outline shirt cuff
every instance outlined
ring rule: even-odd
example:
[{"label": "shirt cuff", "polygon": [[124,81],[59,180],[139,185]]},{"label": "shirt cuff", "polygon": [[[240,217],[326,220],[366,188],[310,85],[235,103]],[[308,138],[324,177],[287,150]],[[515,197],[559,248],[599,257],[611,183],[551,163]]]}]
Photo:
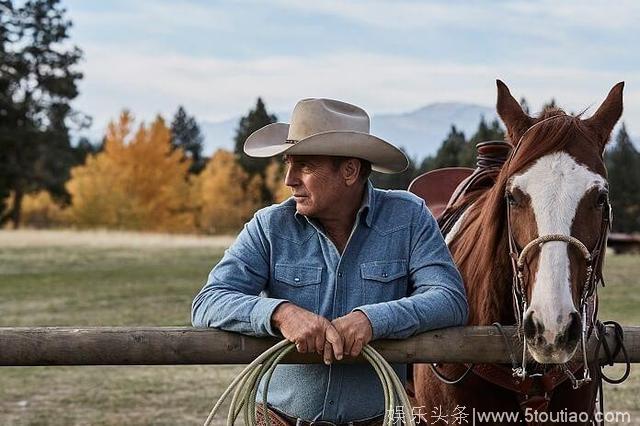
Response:
[{"label": "shirt cuff", "polygon": [[268,335],[276,337],[283,337],[280,333],[272,327],[272,315],[276,308],[281,304],[290,301],[283,299],[279,299],[263,297],[259,298],[251,312],[251,324],[257,336],[266,336]]},{"label": "shirt cuff", "polygon": [[379,303],[377,304],[373,304],[361,306],[353,309],[352,311],[360,311],[364,313],[370,321],[372,328],[372,340],[374,340],[385,337],[390,333],[391,319],[392,317],[390,307],[385,303]]}]

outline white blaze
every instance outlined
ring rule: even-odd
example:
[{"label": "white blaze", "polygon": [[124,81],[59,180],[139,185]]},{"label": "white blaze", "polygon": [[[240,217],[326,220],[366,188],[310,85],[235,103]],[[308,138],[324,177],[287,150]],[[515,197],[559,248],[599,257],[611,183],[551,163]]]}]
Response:
[{"label": "white blaze", "polygon": [[[557,152],[545,156],[536,161],[528,170],[512,179],[510,189],[518,188],[529,196],[537,225],[538,235],[558,234],[571,235],[571,229],[579,202],[588,190],[594,187],[605,187],[606,183],[603,177],[577,162],[566,152]],[[544,244],[540,250],[538,268],[533,285],[529,309],[535,311],[534,317],[545,326],[544,335],[548,343],[553,343],[557,335],[565,329],[569,320],[569,314],[575,311],[571,294],[570,265],[566,242],[553,241]],[[534,252],[529,256],[537,256]]]}]

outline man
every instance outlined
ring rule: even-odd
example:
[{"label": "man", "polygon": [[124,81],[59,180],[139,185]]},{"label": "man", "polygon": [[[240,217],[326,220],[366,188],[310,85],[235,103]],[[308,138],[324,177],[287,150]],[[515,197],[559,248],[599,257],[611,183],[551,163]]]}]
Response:
[{"label": "man", "polygon": [[[468,307],[462,283],[435,221],[426,208],[423,200],[405,191],[383,191],[374,189],[368,179],[371,169],[387,173],[402,172],[408,165],[403,152],[369,133],[369,117],[361,108],[339,101],[324,99],[304,99],[295,106],[290,124],[274,123],[254,132],[246,141],[244,149],[249,156],[266,157],[283,154],[288,167],[285,182],[291,188],[293,197],[282,203],[258,211],[210,274],[207,283],[193,301],[192,320],[194,326],[219,328],[257,336],[282,336],[294,343],[299,352],[317,352],[327,365],[282,365],[277,367],[270,384],[268,400],[273,416],[292,424],[322,420],[339,424],[380,424],[384,404],[383,389],[376,374],[370,365],[332,363],[346,356],[358,356],[366,344],[377,338],[401,339],[426,330],[466,324]],[[406,365],[393,365],[402,380],[406,377]]]}]

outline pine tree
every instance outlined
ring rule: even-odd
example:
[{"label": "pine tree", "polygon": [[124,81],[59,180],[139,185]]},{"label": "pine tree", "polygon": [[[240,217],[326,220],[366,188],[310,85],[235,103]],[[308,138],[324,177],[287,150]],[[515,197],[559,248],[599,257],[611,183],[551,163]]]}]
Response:
[{"label": "pine tree", "polygon": [[445,167],[461,166],[461,154],[467,142],[463,131],[458,131],[454,124],[452,125],[449,134],[440,147],[437,152],[432,165],[435,169]]},{"label": "pine tree", "polygon": [[519,103],[524,113],[528,115],[530,114],[530,108],[528,103],[524,97],[521,97]]},{"label": "pine tree", "polygon": [[409,164],[406,170],[400,173],[391,174],[387,174],[376,172],[372,172],[371,179],[375,187],[383,189],[407,189],[412,180],[416,177],[416,173],[415,160],[408,155],[404,148],[399,148],[403,151],[409,160]]},{"label": "pine tree", "polygon": [[640,193],[638,189],[640,185],[640,154],[635,148],[629,136],[624,123],[616,137],[615,143],[606,153],[606,159],[611,203],[613,211],[613,229],[617,232],[640,232]]},{"label": "pine tree", "polygon": [[22,198],[28,193],[44,189],[59,198],[69,201],[64,185],[69,176],[69,170],[75,160],[74,150],[70,143],[68,124],[71,117],[80,118],[81,125],[87,125],[87,119],[71,110],[70,103],[78,94],[77,84],[83,75],[75,69],[83,54],[77,47],[69,46],[68,31],[72,23],[64,17],[66,12],[58,0],[29,0],[14,8],[11,1],[3,1],[1,6],[2,18],[2,51],[0,92],[2,97],[0,113],[4,118],[0,124],[0,166],[5,184],[13,193],[12,202],[8,212],[0,212],[0,222],[11,220],[14,227],[18,227],[20,222]]},{"label": "pine tree", "polygon": [[194,117],[188,115],[183,107],[180,105],[175,114],[171,124],[171,131],[172,137],[171,142],[173,147],[182,149],[186,156],[190,158],[191,162],[191,166],[189,172],[193,174],[198,174],[205,167],[205,161],[202,155],[203,142],[204,138],[198,125]]},{"label": "pine tree", "polygon": [[[246,139],[255,131],[267,125],[278,121],[276,116],[268,113],[262,99],[258,97],[255,108],[249,111],[247,115],[241,118],[234,139],[235,147],[234,152],[239,159],[239,163],[246,172],[251,176],[259,175],[264,179],[266,169],[270,162],[270,159],[255,158],[249,157],[244,153],[243,148]],[[271,197],[266,188],[264,188],[264,199],[268,202]]]},{"label": "pine tree", "polygon": [[460,155],[459,165],[466,167],[475,167],[476,163],[477,151],[476,146],[478,143],[496,140],[504,140],[505,136],[504,130],[502,129],[498,120],[494,119],[489,126],[486,122],[484,116],[482,116],[476,132],[466,144],[463,149]]}]

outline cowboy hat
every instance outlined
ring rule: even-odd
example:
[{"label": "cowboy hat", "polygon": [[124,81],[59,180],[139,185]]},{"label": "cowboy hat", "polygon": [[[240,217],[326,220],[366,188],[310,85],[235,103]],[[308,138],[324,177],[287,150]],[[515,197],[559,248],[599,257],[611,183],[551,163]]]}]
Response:
[{"label": "cowboy hat", "polygon": [[290,124],[282,123],[272,123],[252,133],[247,139],[244,145],[244,152],[250,157],[269,157],[285,153],[289,155],[319,155],[361,158],[370,162],[373,170],[385,173],[396,173],[404,171],[408,166],[408,160],[403,152],[389,143],[370,134],[370,120],[366,112],[357,106],[336,100],[311,98],[299,101],[294,108]]}]

